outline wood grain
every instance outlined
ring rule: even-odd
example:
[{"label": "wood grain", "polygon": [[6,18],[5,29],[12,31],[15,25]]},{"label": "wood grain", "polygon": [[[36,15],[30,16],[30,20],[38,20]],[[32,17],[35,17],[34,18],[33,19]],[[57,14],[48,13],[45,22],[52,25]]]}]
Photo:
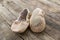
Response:
[{"label": "wood grain", "polygon": [[[0,40],[60,40],[60,1],[58,0],[2,0],[4,1],[0,0]],[[43,32],[39,33],[33,33],[29,27],[24,33],[20,34],[21,33],[16,33],[12,32],[10,28],[13,21],[17,19],[16,18],[20,15],[18,14],[25,8],[29,8],[29,9],[31,12],[36,8],[38,7],[42,9],[43,9],[46,14],[45,15],[46,24],[46,28]]]}]

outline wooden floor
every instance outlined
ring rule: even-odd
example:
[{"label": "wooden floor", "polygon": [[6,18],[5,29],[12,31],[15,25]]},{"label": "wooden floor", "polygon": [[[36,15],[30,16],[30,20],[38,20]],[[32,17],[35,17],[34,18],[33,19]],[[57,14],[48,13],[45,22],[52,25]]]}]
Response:
[{"label": "wooden floor", "polygon": [[[0,0],[0,40],[60,40],[60,0]],[[23,10],[25,8],[29,8],[32,13],[33,9],[37,8],[38,7],[44,10],[46,13],[45,17],[46,21],[46,28],[43,32],[39,33],[33,33],[30,29],[29,27],[24,33],[20,34],[21,33],[16,33],[12,32],[10,28],[12,23],[18,16],[21,10]]]}]

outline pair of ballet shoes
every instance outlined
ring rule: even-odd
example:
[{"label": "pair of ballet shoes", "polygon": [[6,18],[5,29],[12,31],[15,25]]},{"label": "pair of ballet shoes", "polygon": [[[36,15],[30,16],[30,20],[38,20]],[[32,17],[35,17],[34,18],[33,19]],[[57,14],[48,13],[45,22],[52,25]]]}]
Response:
[{"label": "pair of ballet shoes", "polygon": [[13,22],[11,26],[11,30],[15,32],[23,33],[28,27],[30,25],[31,30],[34,32],[42,32],[45,28],[45,23],[46,25],[44,15],[45,15],[44,11],[42,9],[38,8],[37,8],[31,13],[28,9],[24,9],[20,14],[18,18]]}]

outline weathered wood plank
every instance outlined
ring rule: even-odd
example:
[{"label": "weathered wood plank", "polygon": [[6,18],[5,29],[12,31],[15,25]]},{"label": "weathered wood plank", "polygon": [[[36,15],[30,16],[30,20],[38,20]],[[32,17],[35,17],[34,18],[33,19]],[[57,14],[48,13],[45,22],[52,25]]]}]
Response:
[{"label": "weathered wood plank", "polygon": [[[34,33],[31,31],[31,29],[29,29],[25,33],[21,34],[22,37],[25,39],[25,37],[27,37],[28,36],[29,40],[38,40],[39,39],[39,40],[56,40],[49,36],[48,34],[43,31],[42,33]],[[24,36],[26,36],[24,37]]]},{"label": "weathered wood plank", "polygon": [[37,0],[43,5],[45,5],[42,7],[46,7],[44,9],[48,8],[46,9],[50,11],[53,12],[59,12],[60,8],[59,10],[60,6],[58,5],[57,5],[54,3],[47,0]]},{"label": "weathered wood plank", "polygon": [[[60,22],[59,24],[60,21],[56,21],[53,17],[46,16],[46,25],[47,23],[45,32],[47,33],[52,37],[57,40],[59,40],[60,38]],[[56,15],[56,17],[57,17],[57,16]]]},{"label": "weathered wood plank", "polygon": [[16,18],[14,15],[1,5],[0,6],[0,15],[6,18],[3,18],[8,20],[6,20],[11,26],[11,22],[13,22]]},{"label": "weathered wood plank", "polygon": [[[49,19],[46,19],[46,21],[47,25],[51,26],[57,30],[59,30],[60,32],[60,18],[58,22],[58,18],[57,19],[56,17],[58,17],[57,15],[55,16],[53,17],[47,16],[45,16]],[[55,18],[54,20],[54,17],[55,17]],[[52,15],[51,14],[51,16],[52,16]]]},{"label": "weathered wood plank", "polygon": [[60,5],[60,0],[47,0],[58,5]]},{"label": "weathered wood plank", "polygon": [[11,1],[8,0],[4,0],[2,4],[3,6],[12,12],[12,14],[13,14],[17,17],[22,8],[18,5],[15,3],[14,2],[14,1],[9,0]]},{"label": "weathered wood plank", "polygon": [[[18,40],[16,39],[20,40],[24,40],[18,36],[18,35],[11,31],[10,26],[7,22],[6,22],[5,17],[8,17],[9,19],[9,16],[5,15],[6,16],[4,17],[2,17],[2,14],[4,16],[3,13],[4,14],[9,14],[5,9],[5,8],[0,5],[0,40]],[[6,12],[3,12],[4,11]],[[13,17],[13,16],[12,15],[12,17]]]},{"label": "weathered wood plank", "polygon": [[9,28],[9,24],[8,26],[6,22],[2,22],[1,24],[0,22],[0,40],[16,40],[18,37],[19,40],[23,40],[23,39],[16,35],[15,36],[15,32],[14,34]]},{"label": "weathered wood plank", "polygon": [[[0,15],[5,19],[3,20],[7,20],[6,21],[10,26],[12,23],[16,18],[16,16],[17,18],[19,13],[22,9],[27,8],[29,8],[32,13],[32,10],[38,7],[44,9],[44,10],[46,13],[45,20],[46,18],[46,27],[45,31],[44,31],[41,33],[34,33],[29,30],[29,29],[25,32],[22,34],[20,34],[16,33],[25,39],[26,40],[60,40],[60,6],[55,3],[51,2],[53,1],[45,0],[4,0],[2,4],[4,6],[3,10],[4,8],[4,12]],[[8,8],[8,11],[5,12],[5,10],[7,10]],[[6,16],[9,15],[10,14],[12,16]],[[1,8],[1,10],[2,10],[2,9]],[[1,11],[0,10],[0,12],[1,12]],[[11,12],[8,12],[9,11]],[[6,14],[7,14],[8,15],[6,15]]]},{"label": "weathered wood plank", "polygon": [[[47,40],[47,38],[50,40],[55,40],[52,38],[48,38],[51,36],[48,35],[46,36],[45,32],[43,37],[43,35],[42,34],[41,39],[36,37],[37,36],[33,35],[33,33],[27,32],[29,33],[24,33],[26,34],[21,36],[26,40],[34,40],[32,39],[37,40],[42,40],[45,35],[46,39],[45,37],[44,40]],[[9,14],[9,12],[6,16],[3,12],[2,16],[7,19],[4,20],[8,21],[6,20],[13,20],[13,18],[11,19],[9,19],[10,15],[9,17],[5,17]],[[3,9],[6,10],[6,8]],[[13,15],[10,16],[13,17]],[[10,21],[11,23],[13,22],[11,21]],[[6,14],[6,11],[5,12]],[[11,25],[11,24],[10,23],[10,25]],[[20,33],[20,35],[21,35],[21,34]],[[30,34],[30,35],[29,36],[29,34]],[[36,35],[37,35],[37,34],[36,33]],[[33,38],[33,36],[34,36],[34,37]]]},{"label": "weathered wood plank", "polygon": [[45,31],[46,33],[56,40],[60,40],[60,31],[59,31],[55,29],[51,26],[47,25]]},{"label": "weathered wood plank", "polygon": [[[37,7],[39,7],[47,11],[55,12],[59,12],[60,8],[59,10],[60,6],[53,3],[47,0],[26,0],[28,1],[24,0],[16,0],[19,1],[18,4],[22,3],[20,4],[25,4],[25,6],[29,5],[30,8],[33,9]],[[31,8],[31,6],[32,6],[32,7]]]}]

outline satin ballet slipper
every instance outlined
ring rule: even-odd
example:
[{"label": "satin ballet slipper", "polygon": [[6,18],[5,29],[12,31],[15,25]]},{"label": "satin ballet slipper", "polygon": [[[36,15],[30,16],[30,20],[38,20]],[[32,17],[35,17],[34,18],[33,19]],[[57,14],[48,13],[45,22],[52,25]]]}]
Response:
[{"label": "satin ballet slipper", "polygon": [[11,28],[12,31],[15,32],[23,33],[28,27],[29,25],[29,21],[28,17],[29,11],[28,9],[24,9],[20,14],[18,18],[12,23]]},{"label": "satin ballet slipper", "polygon": [[42,32],[45,28],[45,23],[46,25],[44,16],[45,15],[44,11],[42,9],[38,8],[36,8],[32,13],[30,20],[30,27],[33,32]]}]

